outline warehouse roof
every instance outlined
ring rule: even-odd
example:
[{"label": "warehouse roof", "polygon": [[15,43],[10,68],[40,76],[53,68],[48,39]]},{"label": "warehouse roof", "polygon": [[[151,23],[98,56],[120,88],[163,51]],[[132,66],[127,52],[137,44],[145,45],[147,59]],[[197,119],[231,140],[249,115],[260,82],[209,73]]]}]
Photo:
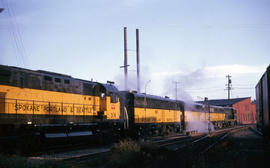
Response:
[{"label": "warehouse roof", "polygon": [[[226,106],[234,104],[246,99],[251,98],[249,97],[245,97],[243,98],[238,98],[230,99],[230,101],[227,100],[229,99],[220,99],[208,100],[208,104],[218,106]],[[203,101],[197,101],[197,103],[199,103],[203,104],[205,102]]]}]

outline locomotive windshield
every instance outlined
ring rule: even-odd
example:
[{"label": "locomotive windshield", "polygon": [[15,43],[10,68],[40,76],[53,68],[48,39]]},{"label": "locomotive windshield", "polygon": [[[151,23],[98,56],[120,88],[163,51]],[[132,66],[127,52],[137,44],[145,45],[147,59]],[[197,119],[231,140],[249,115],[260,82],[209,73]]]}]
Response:
[{"label": "locomotive windshield", "polygon": [[111,103],[117,103],[118,102],[117,99],[118,98],[116,93],[112,93],[114,92],[110,93]]}]

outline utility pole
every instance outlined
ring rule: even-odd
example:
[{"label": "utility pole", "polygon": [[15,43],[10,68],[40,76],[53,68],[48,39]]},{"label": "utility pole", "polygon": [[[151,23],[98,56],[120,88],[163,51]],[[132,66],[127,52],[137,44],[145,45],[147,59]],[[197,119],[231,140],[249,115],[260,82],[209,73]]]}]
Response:
[{"label": "utility pole", "polygon": [[[211,132],[210,121],[211,121],[210,114],[210,107],[208,102],[208,98],[206,96],[204,99],[204,104],[205,110],[204,108],[205,112],[205,121],[209,121],[207,122],[208,134],[212,133]],[[207,117],[207,112],[208,114],[208,120]]]},{"label": "utility pole", "polygon": [[226,90],[228,90],[228,103],[230,107],[230,92],[232,89],[232,84],[231,77],[233,76],[227,75],[226,78],[228,78],[228,83],[224,86],[227,86]]},{"label": "utility pole", "polygon": [[128,81],[127,77],[128,73],[127,75],[128,72],[127,67],[127,30],[126,32],[127,28],[125,26],[124,28],[124,68],[125,82],[125,90],[127,90],[127,81]]},{"label": "utility pole", "polygon": [[175,98],[177,101],[177,94],[178,96],[177,89],[177,85],[181,83],[180,82],[174,81],[172,82],[175,83],[175,88],[176,98]]}]

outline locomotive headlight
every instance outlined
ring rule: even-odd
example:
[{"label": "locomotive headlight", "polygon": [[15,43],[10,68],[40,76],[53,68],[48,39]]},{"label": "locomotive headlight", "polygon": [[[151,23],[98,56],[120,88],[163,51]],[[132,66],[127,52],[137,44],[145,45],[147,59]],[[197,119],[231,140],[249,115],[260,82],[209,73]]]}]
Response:
[{"label": "locomotive headlight", "polygon": [[27,124],[29,124],[29,125],[33,123],[30,121],[28,121]]}]

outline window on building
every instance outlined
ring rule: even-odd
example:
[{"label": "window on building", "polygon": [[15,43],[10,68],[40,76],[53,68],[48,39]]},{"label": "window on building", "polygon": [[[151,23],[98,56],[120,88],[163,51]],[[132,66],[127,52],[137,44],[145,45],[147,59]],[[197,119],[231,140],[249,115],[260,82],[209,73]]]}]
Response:
[{"label": "window on building", "polygon": [[249,111],[249,105],[247,103],[245,106],[245,110],[248,111]]}]

